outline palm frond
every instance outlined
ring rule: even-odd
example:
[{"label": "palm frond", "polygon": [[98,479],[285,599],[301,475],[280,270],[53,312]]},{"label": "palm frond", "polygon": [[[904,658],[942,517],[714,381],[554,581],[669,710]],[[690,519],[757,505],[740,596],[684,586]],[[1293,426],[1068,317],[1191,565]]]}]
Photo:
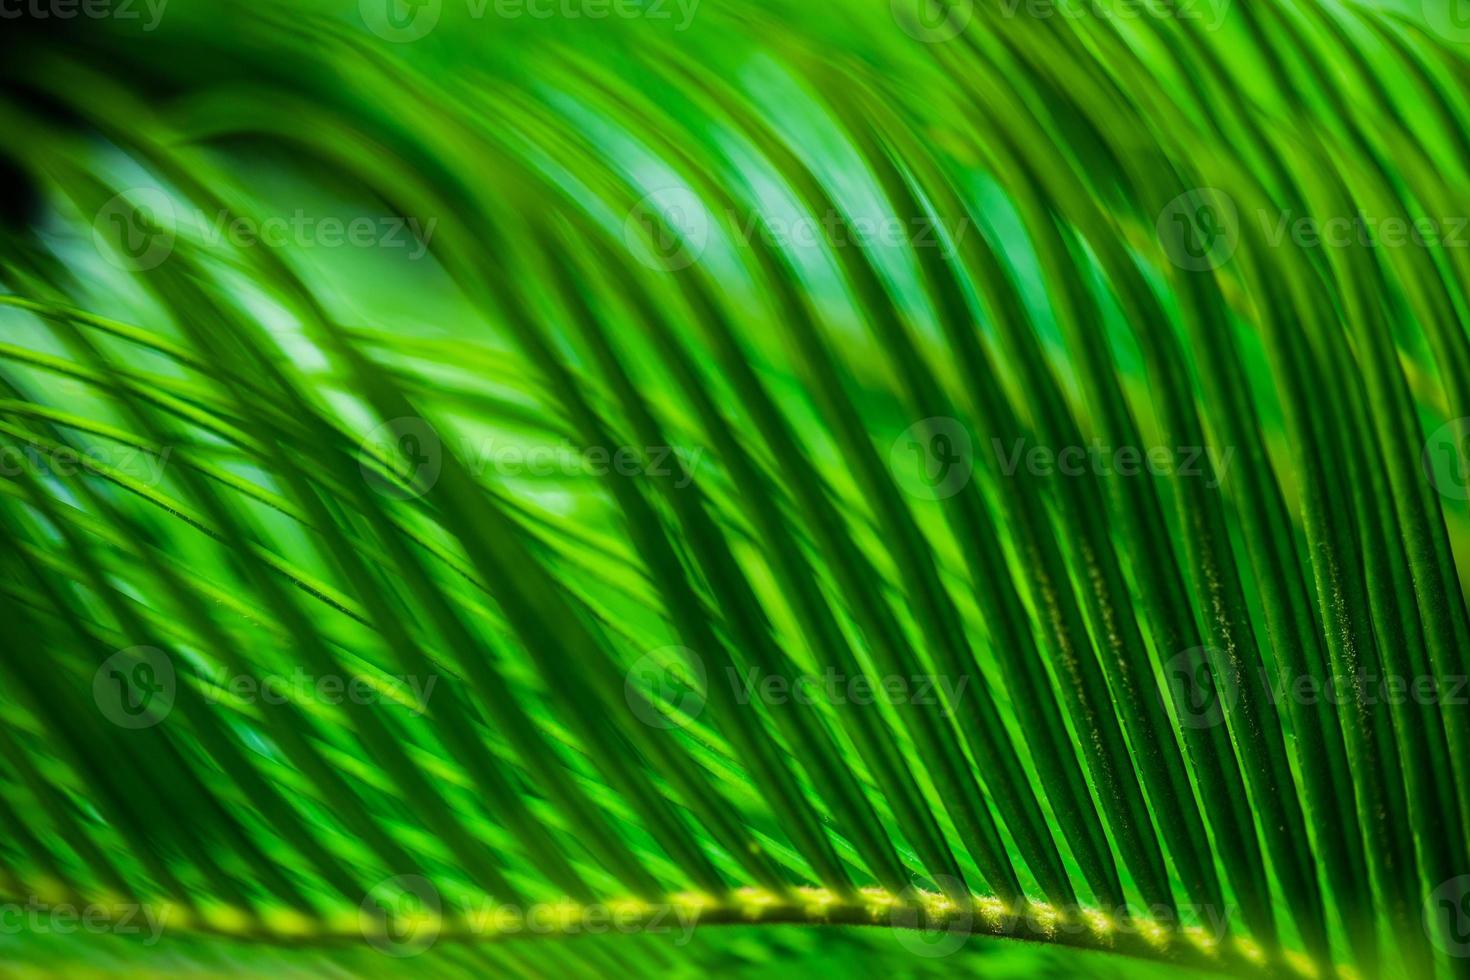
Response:
[{"label": "palm frond", "polygon": [[[0,513],[7,654],[0,662],[0,952],[31,968],[378,972],[411,954],[441,973],[765,970],[1118,970],[1424,977],[1467,973],[1470,719],[1464,693],[1470,636],[1460,572],[1470,471],[1468,33],[1436,8],[1418,16],[1325,0],[1065,5],[898,0],[837,13],[782,4],[531,4],[211,5],[174,0],[153,27],[119,14],[10,46],[0,104],[15,199],[0,252]],[[54,940],[63,909],[93,911],[90,942]],[[1042,941],[1018,954],[971,934]],[[1062,946],[1124,954],[1063,959]]]}]

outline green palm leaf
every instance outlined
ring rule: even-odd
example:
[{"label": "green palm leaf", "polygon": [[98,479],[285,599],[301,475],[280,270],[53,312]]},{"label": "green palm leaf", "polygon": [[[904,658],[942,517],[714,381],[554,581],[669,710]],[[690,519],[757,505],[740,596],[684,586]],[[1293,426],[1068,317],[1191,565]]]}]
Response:
[{"label": "green palm leaf", "polygon": [[29,9],[7,47],[0,102],[12,194],[0,257],[0,611],[10,643],[0,666],[0,953],[24,972],[387,972],[403,964],[447,974],[760,971],[1178,973],[1426,977],[1470,970],[1470,720],[1464,693],[1470,633],[1460,575],[1470,472],[1468,65],[1456,11],[1336,4],[899,2],[841,12],[779,4],[450,2],[244,7],[178,1],[67,18]]}]

